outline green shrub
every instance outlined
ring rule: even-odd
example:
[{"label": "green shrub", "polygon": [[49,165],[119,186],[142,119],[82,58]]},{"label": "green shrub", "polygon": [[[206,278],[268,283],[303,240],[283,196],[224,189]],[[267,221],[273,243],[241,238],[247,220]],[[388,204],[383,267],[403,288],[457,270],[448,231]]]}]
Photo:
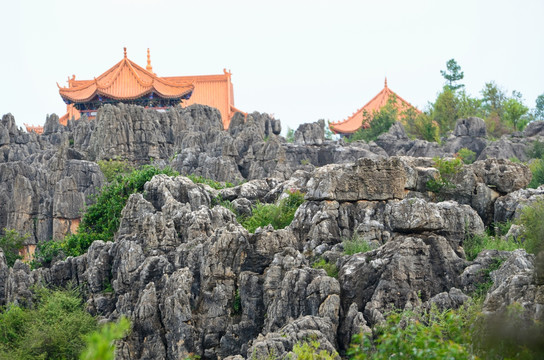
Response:
[{"label": "green shrub", "polygon": [[336,265],[337,264],[327,262],[325,259],[322,258],[312,264],[312,268],[317,269],[323,269],[326,271],[327,275],[331,277],[336,278],[338,277],[338,273],[339,271]]},{"label": "green shrub", "polygon": [[481,274],[483,275],[483,281],[476,284],[476,290],[471,294],[474,299],[479,299],[483,301],[485,298],[489,290],[493,286],[493,282],[490,275],[492,271],[494,271],[500,268],[504,261],[504,259],[498,258],[494,258],[491,264],[486,268],[481,270]]},{"label": "green shrub", "polygon": [[295,138],[294,135],[294,130],[288,127],[287,129],[286,140],[289,143],[294,143]]},{"label": "green shrub", "polygon": [[129,173],[133,171],[133,166],[129,162],[125,160],[110,159],[108,160],[98,160],[97,163],[105,177],[108,182],[112,182],[117,176]]},{"label": "green shrub", "polygon": [[206,184],[215,189],[218,190],[226,188],[234,187],[234,184],[229,182],[224,183],[215,181],[211,179],[204,178],[204,177],[192,174],[187,175],[187,177],[196,184],[197,183],[199,183]]},{"label": "green shrub", "polygon": [[86,336],[86,347],[81,354],[79,358],[82,360],[114,360],[115,348],[115,341],[124,338],[128,334],[131,325],[129,320],[125,317],[121,317],[117,323],[108,323],[104,325],[98,330],[93,332]]},{"label": "green shrub", "polygon": [[369,251],[373,249],[369,242],[364,239],[356,234],[355,233],[351,239],[345,239],[343,242],[344,254],[349,255],[353,255],[359,253],[364,253]]},{"label": "green shrub", "polygon": [[351,359],[426,359],[474,359],[471,349],[472,331],[471,326],[477,316],[477,311],[469,307],[454,310],[440,311],[433,307],[430,311],[394,311],[389,314],[384,324],[375,326],[375,335],[372,340],[367,334],[355,336],[348,354]]},{"label": "green shrub", "polygon": [[538,140],[533,142],[532,147],[527,151],[527,155],[532,159],[542,159],[544,155],[544,142]]},{"label": "green shrub", "polygon": [[522,209],[521,215],[519,219],[519,224],[523,226],[523,231],[522,235],[524,248],[530,253],[537,254],[544,249],[544,199],[539,199],[534,203]]},{"label": "green shrub", "polygon": [[257,228],[272,225],[274,229],[282,229],[288,226],[292,222],[295,213],[298,208],[304,201],[304,194],[297,190],[289,192],[287,197],[280,200],[279,205],[257,203],[252,212],[252,216],[240,220],[243,227],[247,229],[250,233],[254,233]]},{"label": "green shrub", "polygon": [[51,264],[53,260],[62,252],[63,246],[63,240],[51,240],[49,241],[44,241],[37,244],[33,259],[30,264],[31,268],[35,269],[42,266],[47,266]]},{"label": "green shrub", "polygon": [[439,170],[439,174],[438,178],[429,180],[426,185],[428,190],[436,193],[440,192],[445,189],[450,189],[455,188],[455,184],[452,181],[454,177],[457,173],[462,170],[463,164],[462,160],[458,158],[451,159],[451,160],[444,159],[437,157],[433,158],[434,163],[434,167]]},{"label": "green shrub", "polygon": [[535,159],[529,163],[529,167],[532,173],[532,177],[531,181],[528,185],[529,188],[536,188],[543,184],[544,184],[544,159]]},{"label": "green shrub", "polygon": [[476,159],[476,153],[473,151],[467,148],[461,148],[457,153],[457,157],[461,159],[462,160],[464,164],[472,164]]},{"label": "green shrub", "polygon": [[3,251],[6,258],[7,265],[10,267],[14,266],[15,261],[24,258],[18,252],[23,248],[25,240],[31,235],[27,234],[23,236],[19,235],[17,231],[13,229],[4,229],[4,235],[0,237],[0,247]]},{"label": "green shrub", "polygon": [[234,295],[233,306],[233,313],[234,315],[238,315],[242,313],[241,297],[237,288]]},{"label": "green shrub", "polygon": [[300,360],[332,360],[339,359],[339,355],[335,352],[331,353],[325,350],[318,351],[320,344],[317,340],[311,340],[309,341],[299,342],[295,344],[293,348],[293,352],[295,355],[295,359]]},{"label": "green shrub", "polygon": [[97,328],[97,320],[84,310],[82,301],[76,289],[62,290],[50,290],[43,288],[36,290],[35,306],[30,309],[21,308],[15,305],[10,305],[4,311],[0,312],[0,359],[76,359],[84,347],[85,336]]}]

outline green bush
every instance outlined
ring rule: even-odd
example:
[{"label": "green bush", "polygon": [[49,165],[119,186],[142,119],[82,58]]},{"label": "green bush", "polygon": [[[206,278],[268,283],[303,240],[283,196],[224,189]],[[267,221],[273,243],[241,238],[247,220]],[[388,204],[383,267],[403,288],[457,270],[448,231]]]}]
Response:
[{"label": "green bush", "polygon": [[464,164],[472,164],[476,159],[476,153],[473,151],[467,148],[461,148],[457,153],[457,157],[461,159],[462,160]]},{"label": "green bush", "polygon": [[327,262],[325,259],[322,258],[312,264],[312,268],[317,269],[323,269],[326,271],[327,275],[331,277],[336,278],[338,277],[338,273],[339,271],[336,265],[337,264]]},{"label": "green bush", "polygon": [[115,348],[115,341],[123,338],[128,334],[131,325],[129,320],[125,317],[121,317],[117,323],[110,323],[103,325],[100,329],[93,332],[86,336],[86,347],[81,354],[79,358],[82,360],[114,360]]},{"label": "green bush", "polygon": [[35,269],[42,266],[49,266],[56,257],[62,252],[63,246],[63,240],[51,240],[49,241],[39,242],[36,247],[33,260],[30,262],[31,268]]},{"label": "green bush", "polygon": [[533,142],[532,146],[527,152],[527,156],[528,154],[529,158],[536,159],[541,159],[544,155],[544,142],[538,140]]},{"label": "green bush", "polygon": [[460,172],[464,164],[460,158],[456,158],[449,160],[436,157],[433,159],[434,163],[434,167],[439,170],[439,174],[438,178],[429,180],[426,185],[428,190],[436,193],[440,192],[445,189],[450,189],[455,188],[455,184],[452,181],[455,175]]},{"label": "green bush", "polygon": [[286,140],[289,143],[294,143],[295,138],[294,135],[294,130],[288,127],[287,129]]},{"label": "green bush", "polygon": [[133,166],[126,160],[110,159],[108,160],[98,160],[97,163],[105,177],[108,182],[112,182],[117,176],[130,173],[134,170]]},{"label": "green bush", "polygon": [[317,340],[311,340],[309,341],[299,342],[295,344],[293,348],[293,352],[295,355],[295,359],[300,360],[332,360],[339,359],[339,355],[335,352],[331,353],[325,350],[318,351],[320,344]]},{"label": "green bush", "polygon": [[544,249],[544,199],[539,199],[538,201],[522,209],[521,215],[518,222],[523,226],[523,232],[522,234],[523,244],[527,252],[537,254]]},{"label": "green bush", "polygon": [[10,305],[0,313],[0,359],[76,359],[84,347],[86,335],[97,329],[97,320],[84,310],[82,301],[76,289],[62,290],[50,290],[43,288],[36,290],[35,306],[29,310],[14,305]]},{"label": "green bush", "polygon": [[536,188],[543,184],[544,184],[544,158],[540,158],[542,159],[537,159],[533,160],[529,163],[529,167],[532,173],[532,177],[531,181],[528,185],[529,188]]},{"label": "green bush", "polygon": [[252,216],[240,220],[243,227],[247,229],[250,233],[254,233],[257,228],[272,225],[274,229],[282,229],[288,226],[292,222],[295,213],[298,208],[304,201],[304,194],[297,190],[288,193],[288,196],[280,201],[278,205],[257,203],[252,212]]},{"label": "green bush", "polygon": [[16,260],[24,258],[18,252],[23,248],[25,240],[30,236],[28,234],[21,236],[16,230],[12,229],[4,229],[4,235],[0,237],[0,247],[3,251],[6,258],[7,266],[12,267]]},{"label": "green bush", "polygon": [[372,250],[372,247],[368,241],[361,237],[356,234],[355,233],[351,239],[345,239],[343,242],[344,254],[349,255],[353,255],[359,253],[364,253]]},{"label": "green bush", "polygon": [[454,310],[440,311],[433,307],[430,311],[394,311],[389,314],[384,324],[375,326],[375,335],[372,340],[367,334],[355,336],[348,354],[351,359],[374,359],[378,360],[397,359],[474,359],[471,349],[472,331],[471,326],[477,316],[477,310],[467,307],[456,311]]}]

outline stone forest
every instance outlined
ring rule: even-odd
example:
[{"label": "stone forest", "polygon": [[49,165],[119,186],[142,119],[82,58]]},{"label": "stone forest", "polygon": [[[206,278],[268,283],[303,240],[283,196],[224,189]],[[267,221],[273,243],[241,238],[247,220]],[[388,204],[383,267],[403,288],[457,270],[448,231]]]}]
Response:
[{"label": "stone forest", "polygon": [[[499,117],[465,109],[449,115],[451,120],[428,116],[391,91],[385,81],[384,90],[347,120],[327,124],[324,120],[304,124],[282,136],[280,121],[264,113],[243,113],[234,107],[229,71],[213,79],[226,84],[224,108],[199,100],[191,105],[183,101],[198,95],[198,79],[158,78],[150,67],[143,69],[126,58],[93,81],[69,79],[69,87],[58,90],[69,108],[65,117],[48,116],[43,128],[18,129],[12,114],[3,115],[0,126],[0,359],[11,359],[265,359],[544,359],[544,186],[544,121],[518,117],[507,132]],[[115,82],[138,78],[140,92],[117,94]],[[442,101],[460,92],[452,84],[444,89]]]}]

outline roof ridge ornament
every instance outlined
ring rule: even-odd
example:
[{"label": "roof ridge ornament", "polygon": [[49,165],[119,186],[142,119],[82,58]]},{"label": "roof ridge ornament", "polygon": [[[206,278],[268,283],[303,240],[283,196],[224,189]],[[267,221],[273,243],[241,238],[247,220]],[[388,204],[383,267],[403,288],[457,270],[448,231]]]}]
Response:
[{"label": "roof ridge ornament", "polygon": [[128,48],[124,47],[124,57],[126,60],[127,56],[127,49]]},{"label": "roof ridge ornament", "polygon": [[152,69],[150,57],[150,50],[151,49],[147,48],[147,63],[146,70],[152,73],[153,72]]},{"label": "roof ridge ornament", "polygon": [[387,79],[387,77],[385,77],[384,87],[387,88],[388,88]]}]

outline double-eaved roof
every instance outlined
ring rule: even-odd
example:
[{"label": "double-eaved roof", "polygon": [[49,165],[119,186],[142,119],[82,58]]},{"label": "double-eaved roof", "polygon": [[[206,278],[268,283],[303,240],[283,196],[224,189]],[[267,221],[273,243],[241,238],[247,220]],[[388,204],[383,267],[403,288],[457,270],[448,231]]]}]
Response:
[{"label": "double-eaved roof", "polygon": [[227,129],[234,114],[241,111],[234,106],[233,86],[231,80],[232,73],[224,69],[223,74],[213,75],[158,77],[152,70],[148,48],[147,65],[145,69],[128,59],[125,47],[123,59],[101,75],[93,80],[76,80],[74,76],[68,80],[68,87],[59,87],[59,93],[67,105],[67,113],[58,120],[61,124],[66,125],[68,119],[79,119],[81,115],[74,105],[80,104],[91,101],[98,96],[120,101],[127,101],[139,99],[149,94],[167,99],[179,99],[184,101],[180,104],[185,107],[194,104],[202,104],[217,108],[221,112],[223,127]]},{"label": "double-eaved roof", "polygon": [[175,82],[156,76],[153,72],[146,70],[127,58],[125,50],[123,59],[101,75],[93,80],[70,80],[68,88],[59,87],[59,93],[66,103],[81,103],[90,101],[98,95],[121,101],[126,100],[134,100],[151,93],[156,94],[163,98],[170,99],[189,97],[194,89],[194,85],[189,82]]},{"label": "double-eaved roof", "polygon": [[399,96],[388,87],[386,78],[384,83],[384,87],[376,96],[346,119],[342,121],[335,122],[331,122],[329,128],[334,132],[338,134],[344,134],[346,135],[351,134],[362,128],[366,128],[370,126],[367,120],[364,116],[365,113],[371,114],[375,111],[379,111],[382,107],[386,105],[390,98],[392,97],[397,100],[395,103],[400,113],[412,107],[416,112],[421,112]]}]

